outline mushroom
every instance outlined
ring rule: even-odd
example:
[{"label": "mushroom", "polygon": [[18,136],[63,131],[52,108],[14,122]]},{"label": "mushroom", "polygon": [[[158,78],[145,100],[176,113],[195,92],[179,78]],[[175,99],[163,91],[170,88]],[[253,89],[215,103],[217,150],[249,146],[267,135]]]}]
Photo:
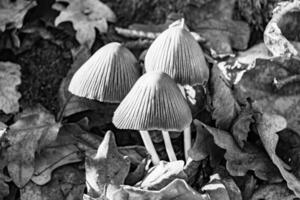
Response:
[{"label": "mushroom", "polygon": [[137,67],[137,61],[135,57],[127,48],[123,47],[120,43],[113,42],[104,46],[94,53],[77,71],[72,78],[68,90],[75,95],[78,96],[100,101],[100,102],[117,103],[121,102],[126,95],[139,77],[139,71]]},{"label": "mushroom", "polygon": [[116,127],[122,129],[130,129],[139,130],[145,146],[152,157],[153,164],[159,164],[159,158],[157,154],[148,132],[150,130],[161,130],[165,144],[166,150],[170,161],[176,160],[176,156],[174,151],[168,131],[181,131],[191,124],[192,118],[191,111],[181,92],[174,81],[166,74],[162,72],[148,72],[141,76],[115,111],[113,118],[113,122]]},{"label": "mushroom", "polygon": [[[145,57],[145,68],[146,72],[155,71],[161,71],[166,73],[174,79],[176,83],[183,85],[186,84],[192,85],[198,83],[203,83],[208,81],[209,75],[209,70],[204,57],[203,52],[201,48],[197,42],[188,30],[184,23],[184,19],[175,22],[166,30],[160,35],[156,39],[152,44],[149,49]],[[184,152],[186,160],[188,159],[188,151],[191,147],[191,132],[190,126],[184,130]]]}]

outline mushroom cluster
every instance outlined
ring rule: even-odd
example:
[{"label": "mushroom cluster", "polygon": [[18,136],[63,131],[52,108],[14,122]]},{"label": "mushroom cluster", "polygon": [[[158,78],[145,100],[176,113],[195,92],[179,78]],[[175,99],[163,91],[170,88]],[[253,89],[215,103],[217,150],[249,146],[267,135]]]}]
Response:
[{"label": "mushroom cluster", "polygon": [[170,161],[177,160],[168,131],[184,131],[184,141],[185,155],[187,160],[187,151],[191,146],[191,140],[190,125],[192,121],[192,115],[185,96],[178,85],[202,83],[207,81],[209,76],[209,71],[201,48],[186,27],[183,19],[173,24],[157,37],[150,47],[146,55],[145,62],[145,67],[146,73],[140,77],[139,71],[137,67],[137,60],[131,52],[120,44],[115,42],[107,44],[98,50],[74,75],[69,86],[69,91],[75,95],[104,102],[113,103],[120,103],[113,116],[113,124],[120,129],[129,129],[138,130],[146,148],[152,158],[152,162],[156,165],[160,160],[149,135],[148,130],[161,130],[163,137],[167,153]]}]

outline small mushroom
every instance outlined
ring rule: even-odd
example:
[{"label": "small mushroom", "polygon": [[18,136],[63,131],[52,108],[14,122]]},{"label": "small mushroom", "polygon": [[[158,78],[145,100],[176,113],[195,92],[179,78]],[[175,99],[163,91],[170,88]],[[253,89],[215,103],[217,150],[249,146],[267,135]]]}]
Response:
[{"label": "small mushroom", "polygon": [[75,95],[78,96],[100,101],[100,102],[117,103],[121,102],[126,95],[139,77],[139,71],[137,67],[137,61],[135,57],[127,48],[123,47],[120,43],[112,42],[102,47],[89,58],[74,75],[69,85],[69,91]]},{"label": "small mushroom", "polygon": [[[183,19],[175,22],[165,31],[156,39],[150,47],[146,55],[145,60],[145,68],[146,72],[151,71],[162,71],[168,74],[174,79],[176,83],[183,85],[187,84],[192,85],[194,84],[207,82],[209,75],[209,70],[204,57],[203,52],[201,48],[196,41],[189,31],[188,31]],[[186,160],[188,159],[188,151],[191,147],[191,130],[188,126],[184,131],[184,152]]]},{"label": "small mushroom", "polygon": [[168,131],[182,131],[188,126],[189,126],[192,120],[192,115],[189,107],[177,85],[168,75],[162,72],[148,72],[141,76],[138,80],[116,110],[113,117],[113,122],[116,127],[122,129],[130,129],[139,130],[146,148],[152,157],[153,164],[158,164],[159,158],[157,154],[148,132],[150,130],[161,130],[163,135],[167,153],[170,161],[176,160],[176,156],[172,145]]},{"label": "small mushroom", "polygon": [[174,79],[176,83],[193,85],[191,84],[202,83],[208,80],[209,76],[209,70],[205,60],[203,52],[201,48],[197,42],[186,28],[185,24],[183,19],[179,22],[175,23],[157,37],[152,44],[149,49],[145,57],[145,71],[161,71],[166,73]]}]

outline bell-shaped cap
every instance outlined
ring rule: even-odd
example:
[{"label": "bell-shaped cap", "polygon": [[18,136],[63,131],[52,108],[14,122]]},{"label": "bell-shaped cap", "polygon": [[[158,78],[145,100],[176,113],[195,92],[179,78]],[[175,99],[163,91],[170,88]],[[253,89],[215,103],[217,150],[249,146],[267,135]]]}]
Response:
[{"label": "bell-shaped cap", "polygon": [[113,117],[113,122],[116,127],[122,129],[146,130],[183,131],[192,121],[192,115],[189,107],[185,99],[173,79],[163,72],[148,72],[141,76],[116,110]]},{"label": "bell-shaped cap", "polygon": [[101,48],[90,57],[77,71],[74,75],[69,85],[69,91],[75,95],[78,96],[96,100],[103,102],[115,103],[119,103],[126,95],[139,77],[139,71],[137,67],[137,61],[135,57],[128,49],[124,47],[119,43],[114,42],[106,45]]},{"label": "bell-shaped cap", "polygon": [[145,68],[146,72],[151,71],[161,71],[166,73],[174,79],[176,83],[183,84],[191,84],[202,83],[208,80],[209,76],[209,70],[204,57],[203,52],[201,48],[197,42],[186,28],[183,21],[182,23],[178,23],[171,26],[157,37],[150,47],[146,55],[145,60]]}]

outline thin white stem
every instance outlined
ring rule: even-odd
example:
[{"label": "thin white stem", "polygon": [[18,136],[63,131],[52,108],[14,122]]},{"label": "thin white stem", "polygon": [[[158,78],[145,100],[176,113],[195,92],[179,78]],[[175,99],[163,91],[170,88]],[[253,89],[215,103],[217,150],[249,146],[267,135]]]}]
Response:
[{"label": "thin white stem", "polygon": [[177,160],[176,155],[173,148],[171,141],[170,136],[168,132],[169,131],[162,131],[164,141],[166,149],[169,159],[169,161],[175,161]]},{"label": "thin white stem", "polygon": [[143,141],[146,149],[151,156],[152,161],[154,165],[155,165],[159,164],[160,160],[158,155],[153,144],[150,136],[148,132],[149,131],[140,131],[140,134]]},{"label": "thin white stem", "polygon": [[185,159],[187,162],[188,158],[188,151],[191,147],[191,129],[189,125],[185,130],[184,128],[184,151]]}]

